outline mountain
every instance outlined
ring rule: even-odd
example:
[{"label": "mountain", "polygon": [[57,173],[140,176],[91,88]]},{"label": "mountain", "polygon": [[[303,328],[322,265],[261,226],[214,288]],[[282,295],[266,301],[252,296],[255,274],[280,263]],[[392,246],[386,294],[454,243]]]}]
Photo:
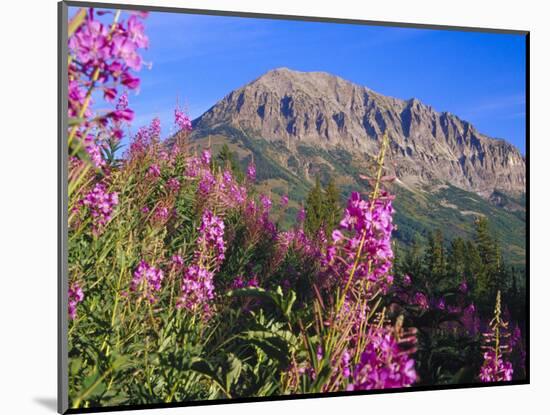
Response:
[{"label": "mountain", "polygon": [[195,124],[199,129],[230,125],[254,132],[268,141],[284,141],[290,149],[302,145],[308,145],[323,149],[340,148],[355,154],[375,155],[378,151],[381,135],[387,130],[391,140],[390,164],[394,173],[406,184],[448,182],[460,188],[489,197],[495,190],[519,196],[525,190],[525,160],[516,148],[503,140],[496,140],[480,133],[469,123],[447,112],[440,113],[416,99],[404,100],[383,96],[367,88],[323,72],[298,72],[284,68],[273,70],[241,88],[233,91],[200,117]]},{"label": "mountain", "polygon": [[384,130],[389,133],[390,147],[386,161],[387,173],[397,176],[397,184],[392,191],[397,194],[398,238],[407,243],[416,233],[423,234],[436,227],[446,228],[449,237],[467,234],[475,216],[486,215],[492,217],[498,236],[509,245],[508,250],[514,258],[521,258],[525,248],[525,204],[523,200],[526,183],[525,159],[513,145],[478,132],[472,124],[446,112],[439,112],[416,99],[405,100],[384,96],[369,89],[324,72],[301,72],[280,68],[271,71],[226,96],[193,122],[193,136],[199,143],[207,139],[215,147],[227,142],[245,164],[252,156],[258,166],[260,185],[276,194],[289,193],[296,209],[317,175],[326,183],[331,177],[335,178],[345,197],[352,189],[369,187],[358,175],[368,173],[378,152]]}]

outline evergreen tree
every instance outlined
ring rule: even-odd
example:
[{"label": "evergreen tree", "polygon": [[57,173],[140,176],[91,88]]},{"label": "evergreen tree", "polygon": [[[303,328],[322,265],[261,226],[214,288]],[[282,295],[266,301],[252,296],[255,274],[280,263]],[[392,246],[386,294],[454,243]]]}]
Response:
[{"label": "evergreen tree", "polygon": [[217,164],[223,169],[229,169],[232,171],[233,175],[238,181],[242,181],[244,178],[244,174],[240,165],[234,152],[231,152],[227,143],[224,143],[217,156],[216,159]]},{"label": "evergreen tree", "polygon": [[430,233],[428,236],[428,244],[425,256],[425,260],[428,272],[437,280],[441,280],[445,274],[445,251],[442,231],[438,229],[435,233]]},{"label": "evergreen tree", "polygon": [[333,178],[331,178],[325,190],[324,195],[324,218],[326,229],[327,234],[330,234],[334,228],[338,225],[341,217],[340,193]]},{"label": "evergreen tree", "polygon": [[500,286],[504,281],[502,273],[500,248],[497,242],[491,235],[489,227],[489,220],[485,217],[476,218],[475,224],[476,228],[476,245],[481,262],[481,268],[478,274],[476,285],[476,295],[480,301],[485,301],[489,298],[492,298],[501,287]]},{"label": "evergreen tree", "polygon": [[315,185],[310,191],[306,199],[305,207],[306,215],[304,226],[304,230],[310,235],[315,235],[323,224],[324,218],[324,199],[323,190],[322,190],[319,177],[317,175]]},{"label": "evergreen tree", "polygon": [[459,237],[451,241],[450,249],[448,254],[447,261],[447,265],[448,273],[451,277],[454,280],[458,283],[464,280],[465,276],[466,260],[466,245],[463,239]]},{"label": "evergreen tree", "polygon": [[411,275],[414,279],[419,279],[423,277],[422,262],[422,248],[419,235],[415,234],[411,245],[409,249],[405,252],[403,261],[402,263],[403,273]]}]

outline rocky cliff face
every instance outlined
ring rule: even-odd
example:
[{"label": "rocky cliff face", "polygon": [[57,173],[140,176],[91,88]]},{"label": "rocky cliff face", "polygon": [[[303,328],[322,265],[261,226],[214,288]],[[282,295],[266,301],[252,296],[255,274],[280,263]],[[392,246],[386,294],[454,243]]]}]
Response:
[{"label": "rocky cliff face", "polygon": [[391,149],[388,162],[389,169],[406,185],[449,183],[463,189],[488,197],[496,190],[515,195],[525,192],[525,160],[515,147],[504,141],[491,138],[480,133],[469,123],[449,113],[441,113],[415,99],[403,100],[384,96],[364,87],[326,73],[316,72],[304,73],[283,68],[271,71],[241,88],[233,91],[195,121],[195,128],[206,129],[227,125],[239,128],[257,137],[270,141],[283,141],[289,151],[302,145],[325,149],[341,148],[357,156],[371,157],[377,154],[383,132],[387,130],[391,140]]}]

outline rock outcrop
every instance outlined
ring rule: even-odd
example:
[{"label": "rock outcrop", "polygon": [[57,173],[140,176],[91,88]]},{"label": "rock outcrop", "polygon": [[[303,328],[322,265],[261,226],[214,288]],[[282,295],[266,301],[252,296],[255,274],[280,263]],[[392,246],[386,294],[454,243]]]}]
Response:
[{"label": "rock outcrop", "polygon": [[404,184],[411,185],[449,183],[465,190],[473,191],[487,198],[496,190],[517,196],[525,191],[526,181],[525,160],[517,148],[503,140],[491,138],[477,131],[472,124],[446,112],[439,112],[416,99],[404,100],[385,96],[331,74],[320,72],[299,72],[283,68],[270,71],[252,82],[232,92],[193,122],[196,129],[206,129],[224,125],[237,127],[251,133],[256,137],[271,141],[283,140],[289,149],[302,145],[326,149],[338,147],[358,156],[373,156],[377,154],[383,133],[387,130],[392,141],[388,166]]}]

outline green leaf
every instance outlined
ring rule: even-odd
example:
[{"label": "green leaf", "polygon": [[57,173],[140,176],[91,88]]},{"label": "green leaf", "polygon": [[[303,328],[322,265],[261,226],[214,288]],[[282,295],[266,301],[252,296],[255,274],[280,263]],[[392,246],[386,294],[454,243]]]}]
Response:
[{"label": "green leaf", "polygon": [[242,361],[236,357],[232,352],[228,356],[229,369],[226,375],[226,390],[230,390],[232,385],[237,383],[243,368]]}]

